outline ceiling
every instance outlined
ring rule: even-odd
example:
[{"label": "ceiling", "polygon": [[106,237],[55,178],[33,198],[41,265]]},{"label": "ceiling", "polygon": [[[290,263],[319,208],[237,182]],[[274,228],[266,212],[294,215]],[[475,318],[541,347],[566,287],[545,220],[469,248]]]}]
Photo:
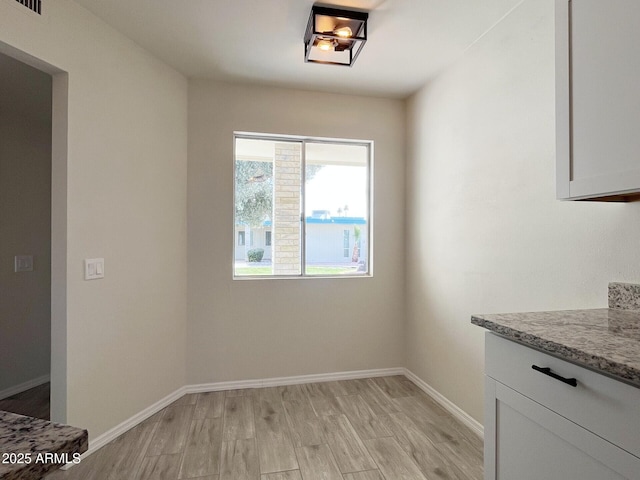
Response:
[{"label": "ceiling", "polygon": [[149,51],[190,78],[205,78],[248,83],[256,83],[314,90],[403,98],[417,90],[451,62],[523,0],[328,0],[320,3],[370,11],[368,34],[369,39],[353,68],[304,63],[303,35],[314,0],[74,0]]}]

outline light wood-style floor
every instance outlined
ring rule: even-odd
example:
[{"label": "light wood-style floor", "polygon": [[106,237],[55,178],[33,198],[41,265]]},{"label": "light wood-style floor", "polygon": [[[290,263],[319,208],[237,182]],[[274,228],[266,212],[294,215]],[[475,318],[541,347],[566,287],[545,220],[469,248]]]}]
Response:
[{"label": "light wood-style floor", "polygon": [[43,384],[0,401],[0,410],[43,419],[50,420],[50,383]]},{"label": "light wood-style floor", "polygon": [[186,395],[67,471],[58,471],[48,476],[46,480],[166,480],[189,479],[211,480],[378,480],[449,479],[482,480],[482,441],[466,427],[458,422],[403,375],[376,378]]}]

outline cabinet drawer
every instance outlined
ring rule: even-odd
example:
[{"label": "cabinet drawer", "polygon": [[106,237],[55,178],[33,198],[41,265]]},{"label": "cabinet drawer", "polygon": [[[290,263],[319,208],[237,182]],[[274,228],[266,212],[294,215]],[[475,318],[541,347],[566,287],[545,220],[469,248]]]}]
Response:
[{"label": "cabinet drawer", "polygon": [[[485,371],[486,375],[511,388],[640,458],[640,389],[634,387],[584,368],[498,336],[489,332],[485,335],[486,360]],[[576,378],[577,386],[573,387],[533,369],[533,365],[545,368],[550,368],[552,372],[566,378]]]}]

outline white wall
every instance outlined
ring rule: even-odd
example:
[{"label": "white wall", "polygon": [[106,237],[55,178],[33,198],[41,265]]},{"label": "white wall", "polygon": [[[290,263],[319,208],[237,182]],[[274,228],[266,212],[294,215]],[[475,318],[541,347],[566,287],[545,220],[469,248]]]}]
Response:
[{"label": "white wall", "polygon": [[[188,240],[189,266],[188,383],[195,383],[262,378],[400,366],[404,363],[402,341],[404,302],[403,230],[404,226],[404,103],[399,101],[190,80],[189,101],[189,157],[188,188],[189,231]],[[233,131],[364,139],[375,141],[374,256],[374,278],[281,280],[232,280],[233,214]]]},{"label": "white wall", "polygon": [[[51,116],[52,81],[50,76],[0,53],[0,367],[0,391],[50,374],[51,252]],[[34,271],[14,273],[14,255],[26,254],[34,256]]]},{"label": "white wall", "polygon": [[[187,82],[184,78],[70,0],[43,2],[43,18],[31,14],[13,0],[0,0],[0,49],[54,72],[54,148],[53,197],[54,305],[52,357],[52,418],[89,429],[92,439],[185,384],[186,286],[186,206]],[[83,258],[105,257],[105,280],[83,281]],[[68,132],[55,120],[64,116],[64,94],[68,94]]]},{"label": "white wall", "polygon": [[553,0],[528,0],[466,52],[463,58],[408,100],[407,243],[407,321],[405,335],[408,368],[478,420],[482,420],[483,388],[483,330],[470,324],[470,314],[479,313],[606,307],[608,281],[638,282],[640,278],[640,249],[636,248],[640,232],[640,205],[555,201],[554,49]]}]

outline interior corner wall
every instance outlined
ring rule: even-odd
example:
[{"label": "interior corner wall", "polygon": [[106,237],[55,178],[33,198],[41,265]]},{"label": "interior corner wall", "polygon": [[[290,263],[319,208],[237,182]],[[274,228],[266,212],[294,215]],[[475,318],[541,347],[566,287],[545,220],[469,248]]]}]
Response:
[{"label": "interior corner wall", "polygon": [[[65,378],[52,380],[64,390],[52,386],[52,403],[67,396],[63,410],[54,412],[53,419],[88,429],[91,440],[186,384],[186,320],[187,80],[182,76],[70,0],[43,2],[43,16],[33,14],[13,0],[0,0],[0,51],[18,57],[54,75],[54,162],[66,150],[66,177],[64,166],[53,167],[54,238],[66,238],[66,264],[58,267],[54,258],[53,291],[66,295],[66,299],[51,298],[57,312],[62,312],[62,325],[54,325],[52,363],[67,362]],[[105,257],[105,279],[83,281],[83,259]],[[67,114],[66,136],[64,126],[55,123]],[[65,94],[69,97],[65,112],[61,112]],[[63,286],[58,280],[67,276]]]},{"label": "interior corner wall", "polygon": [[[404,312],[404,257],[403,253],[404,207],[404,105],[402,101],[203,81],[190,81],[189,97],[188,240],[189,271],[188,356],[188,384],[278,377],[403,366],[404,362],[402,335]],[[373,206],[373,244],[374,278],[232,280],[233,248],[233,131],[371,140],[375,142]]]},{"label": "interior corner wall", "polygon": [[470,325],[470,314],[607,307],[607,284],[611,281],[640,281],[640,249],[636,248],[640,232],[640,204],[565,202],[555,200],[554,0],[527,0],[469,49],[458,62],[408,100],[407,235],[407,316],[405,335],[408,368],[480,422],[483,416],[484,329]]},{"label": "interior corner wall", "polygon": [[[51,122],[52,82],[51,76],[0,53],[0,359],[0,392],[50,375],[51,253]],[[32,271],[14,272],[14,259],[15,255],[32,255],[34,263]]]}]

